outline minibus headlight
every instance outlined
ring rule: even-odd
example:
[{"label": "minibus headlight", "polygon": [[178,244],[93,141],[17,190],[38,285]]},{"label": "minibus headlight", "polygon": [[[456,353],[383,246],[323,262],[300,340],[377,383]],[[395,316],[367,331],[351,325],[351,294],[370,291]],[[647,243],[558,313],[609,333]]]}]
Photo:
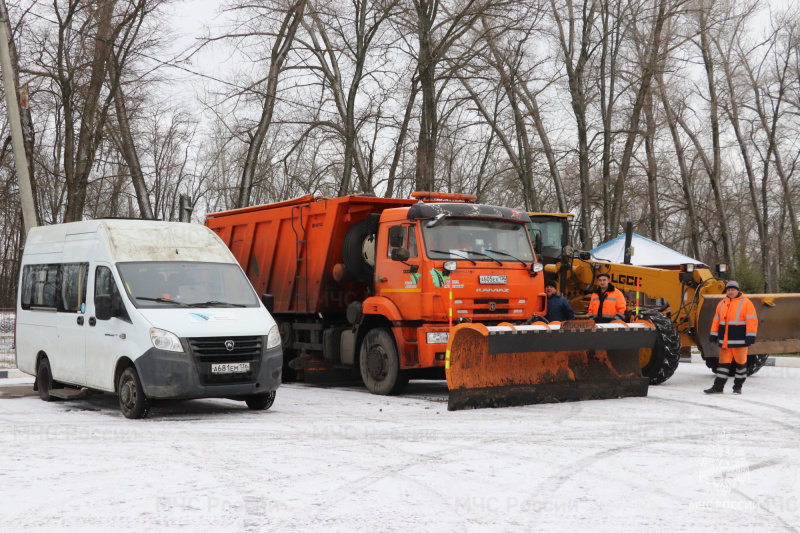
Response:
[{"label": "minibus headlight", "polygon": [[267,350],[281,345],[281,339],[279,330],[277,324],[270,329],[268,336],[267,343]]},{"label": "minibus headlight", "polygon": [[177,352],[183,352],[183,348],[177,336],[170,332],[155,328],[150,328],[150,335],[151,341],[154,347],[161,350]]}]

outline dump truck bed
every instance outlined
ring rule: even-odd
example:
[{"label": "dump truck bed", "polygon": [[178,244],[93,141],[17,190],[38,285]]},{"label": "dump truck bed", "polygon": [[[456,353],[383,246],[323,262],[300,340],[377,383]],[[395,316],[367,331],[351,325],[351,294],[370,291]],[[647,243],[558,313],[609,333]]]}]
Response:
[{"label": "dump truck bed", "polygon": [[349,196],[331,199],[309,195],[297,199],[207,215],[205,225],[215,231],[231,250],[259,294],[273,294],[276,313],[315,313],[344,312],[350,302],[364,300],[368,295],[368,284],[357,282],[334,282],[333,267],[342,262],[342,247],[346,232],[354,224],[386,209],[413,205],[416,201],[405,199],[390,199],[362,196]]}]

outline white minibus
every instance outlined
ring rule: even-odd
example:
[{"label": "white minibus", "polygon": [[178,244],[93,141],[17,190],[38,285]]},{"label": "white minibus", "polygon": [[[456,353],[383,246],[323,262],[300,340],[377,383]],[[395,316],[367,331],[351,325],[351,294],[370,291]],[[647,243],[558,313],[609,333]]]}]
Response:
[{"label": "white minibus", "polygon": [[245,401],[249,408],[259,410],[271,407],[281,380],[282,354],[279,330],[270,314],[271,296],[264,294],[260,300],[234,257],[221,240],[207,227],[192,224],[143,220],[102,219],[32,228],[27,237],[21,265],[17,302],[16,332],[17,368],[36,377],[35,386],[43,400],[80,397],[98,391],[117,394],[122,413],[129,418],[146,417],[153,399],[228,398]]}]

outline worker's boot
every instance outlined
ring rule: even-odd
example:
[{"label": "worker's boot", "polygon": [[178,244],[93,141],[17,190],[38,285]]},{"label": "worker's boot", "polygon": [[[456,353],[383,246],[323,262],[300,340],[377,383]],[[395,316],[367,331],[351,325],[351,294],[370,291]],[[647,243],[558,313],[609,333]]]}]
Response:
[{"label": "worker's boot", "polygon": [[717,377],[714,382],[711,388],[704,390],[705,393],[710,394],[719,394],[723,393],[723,389],[727,379],[723,378]]},{"label": "worker's boot", "polygon": [[708,394],[717,394],[722,393],[727,380],[731,373],[732,367],[732,363],[719,363],[715,370],[716,378],[711,388],[705,390],[704,392]]}]

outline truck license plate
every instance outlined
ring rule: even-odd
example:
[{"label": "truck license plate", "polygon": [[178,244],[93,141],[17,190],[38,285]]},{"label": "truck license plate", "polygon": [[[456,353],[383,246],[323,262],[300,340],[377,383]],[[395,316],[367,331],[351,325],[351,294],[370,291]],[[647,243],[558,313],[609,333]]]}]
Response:
[{"label": "truck license plate", "polygon": [[249,361],[244,363],[235,363],[213,364],[211,366],[211,370],[212,374],[240,373],[249,372],[250,370],[250,365]]},{"label": "truck license plate", "polygon": [[506,275],[480,275],[479,280],[480,284],[493,285],[503,285],[507,284],[507,279]]}]

